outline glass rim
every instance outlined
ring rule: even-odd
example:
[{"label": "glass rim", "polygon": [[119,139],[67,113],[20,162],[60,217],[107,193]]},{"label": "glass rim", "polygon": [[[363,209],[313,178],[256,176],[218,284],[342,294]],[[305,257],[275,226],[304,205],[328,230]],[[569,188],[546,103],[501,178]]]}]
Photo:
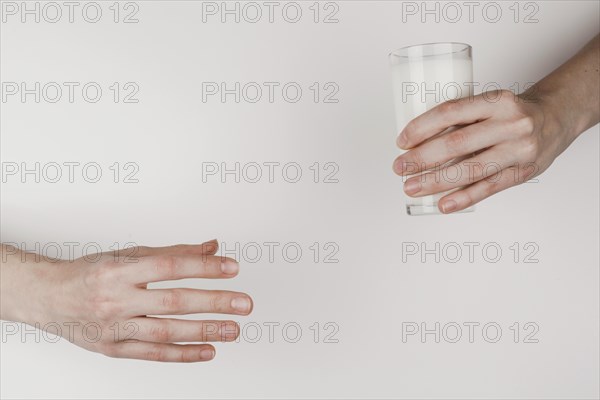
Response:
[{"label": "glass rim", "polygon": [[[390,58],[395,57],[408,59],[409,58],[424,58],[440,56],[460,53],[466,51],[472,51],[472,46],[466,43],[462,42],[428,42],[430,43],[425,43],[406,46],[396,49],[389,53],[388,57]],[[428,54],[412,55],[408,54],[409,50],[415,48],[424,48],[433,47],[437,45],[450,45],[448,51],[432,54]],[[454,48],[457,46],[461,47],[458,49]]]}]

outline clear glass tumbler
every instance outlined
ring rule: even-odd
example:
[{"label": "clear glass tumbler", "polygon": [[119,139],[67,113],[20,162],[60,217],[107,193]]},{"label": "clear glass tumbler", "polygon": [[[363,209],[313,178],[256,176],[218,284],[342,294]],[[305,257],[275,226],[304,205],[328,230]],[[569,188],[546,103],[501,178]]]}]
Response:
[{"label": "clear glass tumbler", "polygon": [[[396,118],[398,133],[403,129],[408,122],[424,112],[445,101],[466,97],[473,96],[473,85],[472,49],[469,44],[448,42],[446,43],[431,43],[400,48],[389,55],[391,65]],[[452,191],[415,198],[405,195],[407,215],[420,215],[441,214],[438,208],[438,200]],[[442,168],[460,161],[456,159],[436,168],[439,172]],[[437,135],[445,135],[456,128],[450,128]],[[462,212],[474,211],[473,206]],[[438,179],[446,179],[441,174]]]}]

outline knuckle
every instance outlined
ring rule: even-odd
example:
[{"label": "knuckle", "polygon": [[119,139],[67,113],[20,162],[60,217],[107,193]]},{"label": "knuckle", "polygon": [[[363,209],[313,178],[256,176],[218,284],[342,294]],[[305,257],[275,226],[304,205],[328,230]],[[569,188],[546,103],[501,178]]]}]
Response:
[{"label": "knuckle", "polygon": [[[213,270],[220,270],[221,258],[213,256],[201,255],[198,260],[200,269],[202,273],[208,273]],[[224,262],[227,259],[223,259]]]},{"label": "knuckle", "polygon": [[533,138],[528,138],[522,142],[521,147],[521,153],[524,159],[528,161],[532,161],[536,159],[539,151],[539,145],[537,141]]},{"label": "knuckle", "polygon": [[116,268],[118,263],[113,261],[109,261],[98,269],[96,278],[100,283],[107,284],[113,284],[117,278],[117,272]]},{"label": "knuckle", "polygon": [[514,104],[516,104],[515,98],[515,94],[510,90],[506,89],[502,89],[493,91],[499,97],[500,101],[509,103]]},{"label": "knuckle", "polygon": [[183,363],[191,361],[190,358],[191,358],[187,352],[182,349],[180,349],[178,357],[179,361]]},{"label": "knuckle", "polygon": [[164,294],[162,298],[162,304],[164,308],[168,311],[175,312],[183,307],[184,299],[183,292],[178,289],[171,289]]},{"label": "knuckle", "polygon": [[201,353],[202,349],[192,349],[190,348],[188,349],[183,348],[179,350],[180,352],[178,356],[178,360],[183,363],[187,363],[196,361],[201,359]]},{"label": "knuckle", "polygon": [[115,318],[121,311],[121,308],[113,301],[109,297],[101,295],[96,295],[91,298],[91,307],[92,313],[95,317],[97,321],[108,321]]},{"label": "knuckle", "polygon": [[441,189],[444,185],[450,181],[446,179],[446,174],[442,173],[438,169],[433,172],[423,173],[419,178],[421,182],[421,190],[427,193],[436,193],[443,190]]},{"label": "knuckle", "polygon": [[527,181],[533,177],[539,171],[539,167],[537,164],[533,163],[527,163],[524,165],[519,167],[518,176],[518,181],[519,183],[523,183]]},{"label": "knuckle", "polygon": [[485,175],[486,167],[483,162],[476,162],[474,165],[474,169],[473,180],[475,181],[479,181],[483,179]]},{"label": "knuckle", "polygon": [[514,98],[514,94],[512,91],[505,89],[494,89],[482,93],[483,98],[488,102],[500,105],[502,110],[506,110],[506,106],[510,108],[515,103]]},{"label": "knuckle", "polygon": [[405,162],[407,171],[412,169],[416,172],[425,169],[425,162],[422,153],[420,149],[412,149]]},{"label": "knuckle", "polygon": [[469,183],[476,182],[483,179],[485,173],[486,167],[481,161],[471,161],[465,163],[467,171],[467,177]]},{"label": "knuckle", "polygon": [[513,129],[514,129],[521,134],[528,135],[533,133],[535,126],[535,122],[533,117],[525,114],[521,114],[513,123]]},{"label": "knuckle", "polygon": [[452,113],[456,112],[457,110],[460,106],[460,104],[458,100],[450,100],[440,104],[438,107],[438,111],[443,114]]},{"label": "knuckle", "polygon": [[177,264],[176,258],[173,256],[167,255],[163,255],[156,258],[155,265],[156,272],[161,276],[167,277],[171,277],[175,276],[176,272]]},{"label": "knuckle", "polygon": [[498,190],[499,185],[498,182],[486,182],[486,183],[483,188],[483,194],[485,198],[489,197],[496,193]]},{"label": "knuckle", "polygon": [[217,322],[209,322],[205,321],[200,324],[198,328],[197,333],[198,337],[202,338],[202,341],[206,341],[210,338],[214,336],[219,332],[220,328]]},{"label": "knuckle", "polygon": [[170,342],[173,336],[170,327],[165,323],[161,323],[156,326],[153,326],[150,330],[149,334],[152,340],[156,342]]},{"label": "knuckle", "polygon": [[145,351],[145,359],[149,360],[150,361],[161,361],[165,360],[165,354],[162,347],[159,345],[152,345],[149,349]]},{"label": "knuckle", "polygon": [[473,193],[469,190],[465,190],[464,192],[465,200],[466,200],[464,205],[462,206],[466,207],[464,208],[469,207],[475,204],[475,200],[473,196]]},{"label": "knuckle", "polygon": [[83,279],[83,284],[88,288],[92,288],[97,286],[98,279],[97,278],[97,274],[95,270],[89,270],[84,274]]},{"label": "knuckle", "polygon": [[115,283],[115,279],[111,272],[106,272],[105,270],[98,268],[84,277],[84,281],[87,291],[87,295],[82,301],[85,307],[97,322],[103,322],[112,320],[121,313],[122,309],[115,300],[110,289]]},{"label": "knuckle", "polygon": [[97,264],[101,267],[103,268],[112,269],[116,268],[121,265],[121,261],[118,255],[114,252],[110,253],[102,253],[101,257],[97,260]]},{"label": "knuckle", "polygon": [[445,145],[448,151],[454,154],[455,153],[459,152],[465,148],[467,143],[467,134],[462,130],[458,130],[453,132],[446,136],[445,140]]},{"label": "knuckle", "polygon": [[514,99],[514,94],[510,90],[502,89],[494,89],[483,92],[480,97],[487,103],[498,105],[498,110],[505,111],[507,110],[507,107],[512,110],[511,106],[515,103],[510,99]]},{"label": "knuckle", "polygon": [[219,312],[223,311],[225,307],[223,306],[225,298],[225,297],[222,293],[218,292],[211,295],[209,303],[210,309],[213,311]]},{"label": "knuckle", "polygon": [[84,278],[84,282],[88,287],[92,287],[107,286],[113,285],[118,278],[117,266],[119,265],[116,261],[111,260],[109,261],[104,261],[101,265],[95,266],[85,274]]}]

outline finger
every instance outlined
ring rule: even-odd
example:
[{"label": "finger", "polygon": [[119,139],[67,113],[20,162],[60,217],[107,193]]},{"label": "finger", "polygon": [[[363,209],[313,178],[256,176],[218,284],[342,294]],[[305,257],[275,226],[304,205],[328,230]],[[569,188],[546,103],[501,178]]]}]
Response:
[{"label": "finger", "polygon": [[183,244],[161,247],[156,247],[138,246],[126,249],[116,251],[126,253],[125,255],[140,257],[152,256],[164,254],[177,255],[215,255],[219,247],[217,239],[213,239],[213,240],[199,244],[188,245]]},{"label": "finger", "polygon": [[157,256],[150,256],[142,258],[137,263],[128,265],[127,274],[132,282],[139,283],[145,283],[192,278],[222,279],[235,277],[239,271],[239,264],[235,260],[230,258],[210,255],[161,255]]},{"label": "finger", "polygon": [[224,314],[247,315],[252,311],[253,305],[252,299],[246,294],[237,292],[228,291],[191,289],[187,288],[177,288],[175,289],[141,289],[138,293],[137,301],[133,303],[140,306],[133,306],[134,315],[180,315],[198,313],[213,313]]},{"label": "finger", "polygon": [[439,167],[453,159],[472,154],[482,149],[490,147],[500,142],[506,134],[506,128],[504,125],[487,121],[472,124],[450,132],[435,138],[420,145],[405,153],[397,158],[394,163],[394,171],[400,175],[410,175],[434,168]]},{"label": "finger", "polygon": [[439,210],[445,214],[463,210],[501,191],[520,184],[529,178],[524,177],[529,174],[521,168],[515,167],[511,167],[502,171],[498,174],[498,178],[493,180],[483,179],[461,190],[459,190],[443,197],[438,203]]},{"label": "finger", "polygon": [[[120,338],[127,339],[129,338],[147,342],[173,343],[178,342],[230,342],[235,340],[239,335],[240,329],[238,324],[233,321],[227,321],[207,320],[201,321],[147,317],[138,317],[127,322],[128,328],[121,334]],[[131,329],[132,325],[135,329],[135,334]]]},{"label": "finger", "polygon": [[216,353],[214,347],[208,344],[176,344],[154,343],[138,341],[132,342],[119,342],[113,345],[107,355],[114,357],[165,362],[194,362],[209,361],[213,359]]},{"label": "finger", "polygon": [[473,157],[437,170],[424,173],[418,176],[412,177],[407,180],[404,185],[404,190],[407,195],[414,197],[418,197],[443,192],[472,184],[486,178],[490,178],[507,168],[516,164],[518,155],[513,152],[506,151],[502,146],[496,146]]},{"label": "finger", "polygon": [[492,114],[492,109],[491,104],[481,95],[463,98],[457,100],[453,100],[442,103],[412,120],[407,124],[398,137],[397,142],[398,146],[403,149],[410,149],[418,145],[424,141],[444,131],[451,126],[471,124],[489,118]]}]

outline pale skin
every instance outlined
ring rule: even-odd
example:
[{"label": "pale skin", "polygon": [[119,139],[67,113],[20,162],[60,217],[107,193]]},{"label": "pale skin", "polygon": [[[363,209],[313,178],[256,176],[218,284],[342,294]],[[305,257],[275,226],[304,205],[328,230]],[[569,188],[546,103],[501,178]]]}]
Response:
[{"label": "pale skin", "polygon": [[[438,209],[445,214],[463,210],[501,191],[529,180],[544,172],[561,153],[583,132],[600,122],[600,35],[598,35],[573,57],[522,94],[516,95],[509,91],[490,92],[469,98],[445,102],[426,112],[409,122],[398,136],[397,144],[401,149],[409,150],[394,161],[393,169],[399,175],[410,176],[403,185],[406,195],[417,197],[455,190],[438,201]],[[454,166],[443,165],[454,158],[465,159]],[[446,129],[452,127],[459,128],[441,135]]]},{"label": "pale skin", "polygon": [[[233,341],[239,336],[239,325],[231,320],[187,320],[178,318],[156,317],[202,313],[248,315],[253,309],[252,299],[245,293],[184,288],[168,289],[148,289],[148,283],[192,278],[215,279],[229,279],[238,275],[239,265],[235,260],[215,255],[219,245],[216,240],[198,245],[181,245],[159,248],[139,247],[72,260],[61,261],[44,259],[33,253],[24,253],[11,246],[2,245],[1,296],[0,319],[25,323],[55,333],[57,324],[61,329],[62,336],[79,346],[112,357],[171,362],[195,362],[212,360],[215,355],[215,346],[203,342]],[[177,342],[191,342],[183,345]]]},{"label": "pale skin", "polygon": [[[104,253],[98,257],[89,256],[73,261],[42,260],[36,254],[23,252],[2,244],[0,319],[48,328],[58,323],[64,336],[78,346],[113,357],[172,362],[210,361],[215,355],[215,347],[205,342],[232,341],[239,336],[239,325],[232,321],[201,321],[155,317],[160,316],[205,313],[248,315],[254,307],[251,298],[245,293],[180,288],[174,289],[148,289],[148,283],[192,278],[229,279],[238,275],[239,265],[235,260],[217,256],[218,242],[212,241],[197,245],[182,245],[159,248],[140,247],[119,252]],[[462,210],[494,194],[540,175],[583,132],[600,121],[600,35],[596,37],[575,56],[523,94],[517,95],[507,91],[444,103],[412,120],[398,136],[398,146],[410,150],[395,160],[394,169],[400,175],[419,173],[458,157],[467,157],[459,165],[461,180],[445,181],[431,178],[432,172],[409,178],[403,187],[410,196],[421,196],[464,187],[439,200],[440,211],[450,213]],[[101,339],[96,342],[93,328],[85,337],[82,327],[90,325],[101,330]],[[453,125],[459,128],[443,136],[435,137]],[[485,167],[499,165],[499,169]]]}]

